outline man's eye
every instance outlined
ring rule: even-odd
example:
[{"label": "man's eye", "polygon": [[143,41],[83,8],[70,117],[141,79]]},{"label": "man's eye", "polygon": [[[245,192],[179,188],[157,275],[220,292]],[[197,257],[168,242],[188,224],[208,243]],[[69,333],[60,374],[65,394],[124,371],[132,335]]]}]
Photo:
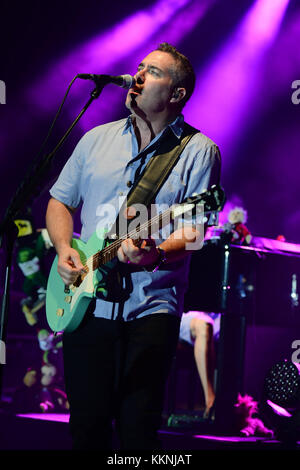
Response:
[{"label": "man's eye", "polygon": [[[148,68],[146,68],[146,72],[156,76],[159,76],[159,71],[150,67]],[[137,72],[139,72],[145,69],[145,67],[144,66],[140,66],[137,68]]]},{"label": "man's eye", "polygon": [[158,71],[155,69],[149,69],[149,72],[154,75],[158,75]]}]

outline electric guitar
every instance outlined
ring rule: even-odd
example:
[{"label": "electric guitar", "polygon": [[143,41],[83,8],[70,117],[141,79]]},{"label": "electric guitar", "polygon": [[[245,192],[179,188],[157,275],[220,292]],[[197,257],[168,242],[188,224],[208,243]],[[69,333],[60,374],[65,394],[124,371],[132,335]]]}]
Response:
[{"label": "electric guitar", "polygon": [[214,185],[203,193],[188,198],[181,204],[177,204],[163,212],[156,215],[145,223],[140,225],[130,232],[108,243],[105,233],[99,235],[96,231],[86,243],[79,239],[73,238],[71,246],[79,253],[81,261],[84,266],[84,273],[80,275],[72,285],[66,286],[57,271],[58,255],[54,260],[49,274],[46,297],[46,315],[49,326],[55,332],[72,332],[77,328],[83,319],[91,301],[100,294],[102,298],[106,299],[106,278],[115,267],[117,262],[117,252],[124,239],[130,238],[135,240],[142,239],[142,235],[147,229],[147,233],[155,233],[148,230],[154,227],[162,228],[172,220],[188,212],[195,211],[198,205],[202,205],[201,215],[205,217],[209,214],[222,210],[225,202],[225,195],[223,189],[219,186]]}]

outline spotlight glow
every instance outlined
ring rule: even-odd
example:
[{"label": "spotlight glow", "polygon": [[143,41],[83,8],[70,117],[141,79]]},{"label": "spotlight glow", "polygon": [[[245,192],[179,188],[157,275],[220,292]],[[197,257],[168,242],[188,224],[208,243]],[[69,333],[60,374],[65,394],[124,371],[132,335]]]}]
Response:
[{"label": "spotlight glow", "polygon": [[[53,109],[53,100],[40,99],[46,97],[51,89],[51,95],[61,96],[63,91],[74,76],[78,73],[113,73],[112,67],[121,60],[129,56],[136,49],[149,40],[150,37],[173,18],[180,9],[187,6],[192,0],[160,0],[147,10],[142,10],[138,11],[115,26],[108,31],[97,36],[86,43],[57,62],[51,65],[45,76],[32,86],[28,92],[28,100],[35,103],[38,107],[42,106],[45,111]],[[128,72],[122,70],[117,73],[119,74]]]},{"label": "spotlight glow", "polygon": [[[255,102],[256,93],[259,88],[260,75],[263,56],[274,40],[277,34],[287,7],[289,0],[256,0],[242,22],[233,35],[212,61],[206,70],[198,72],[198,76],[202,75],[194,95],[185,113],[187,120],[201,129],[217,142],[225,154],[229,154],[234,145],[238,143],[238,138],[247,122],[256,111],[259,104]],[[194,109],[199,109],[196,116]]]}]

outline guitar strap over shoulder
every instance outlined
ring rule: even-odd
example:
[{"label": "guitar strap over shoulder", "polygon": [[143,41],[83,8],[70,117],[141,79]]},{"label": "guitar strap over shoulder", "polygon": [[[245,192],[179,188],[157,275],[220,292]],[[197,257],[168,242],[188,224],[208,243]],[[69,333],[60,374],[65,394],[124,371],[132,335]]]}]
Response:
[{"label": "guitar strap over shoulder", "polygon": [[121,209],[117,219],[110,233],[119,233],[116,229],[119,219],[126,207],[129,207],[135,204],[142,204],[148,207],[154,200],[157,194],[178,160],[185,147],[192,137],[194,135],[200,131],[186,123],[185,122],[181,137],[177,138],[169,127],[162,139],[161,144],[155,153],[151,158],[135,184],[131,189],[124,204]]},{"label": "guitar strap over shoulder", "polygon": [[[126,233],[119,233],[119,226],[127,227],[128,220],[124,218],[125,209],[135,204],[143,204],[148,208],[176,163],[185,147],[193,135],[199,131],[188,124],[184,124],[183,132],[179,140],[170,128],[167,129],[160,143],[159,147],[149,161],[144,170],[130,191],[122,206],[113,226],[107,235],[107,241],[114,239],[116,236],[121,237]],[[106,300],[117,302],[119,305],[118,318],[121,318],[124,305],[130,294],[132,288],[131,283],[131,279],[128,272],[128,265],[120,264],[117,270],[111,270],[109,274],[104,277],[105,281],[104,285],[98,283],[97,296]],[[103,291],[106,293],[103,298]]]},{"label": "guitar strap over shoulder", "polygon": [[184,128],[180,140],[175,136],[172,130],[168,128],[166,135],[162,137],[161,145],[158,150],[159,154],[155,153],[149,161],[136,184],[129,193],[127,197],[127,205],[128,207],[134,204],[143,204],[148,207],[155,198],[161,187],[169,175],[172,169],[175,165],[185,147],[193,135],[199,131],[188,124],[184,122]]}]

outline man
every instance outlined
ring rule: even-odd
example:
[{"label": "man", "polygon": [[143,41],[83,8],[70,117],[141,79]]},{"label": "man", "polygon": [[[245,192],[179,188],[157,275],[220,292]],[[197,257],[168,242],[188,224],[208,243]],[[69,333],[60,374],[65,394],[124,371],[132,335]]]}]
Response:
[{"label": "man", "polygon": [[[128,299],[124,301],[108,301],[98,298],[78,328],[72,333],[64,334],[64,357],[66,389],[70,405],[70,425],[74,449],[110,449],[113,418],[122,449],[153,449],[161,447],[156,434],[160,424],[165,384],[177,344],[188,266],[186,242],[192,243],[199,235],[196,226],[190,225],[179,229],[165,239],[146,239],[139,246],[132,239],[124,240],[118,251],[119,271],[125,274]],[[158,149],[161,140],[171,135],[177,142],[183,130],[182,108],[193,92],[195,77],[189,61],[173,47],[164,43],[141,62],[135,75],[136,83],[127,93],[126,106],[131,112],[129,118],[99,126],[87,133],[80,141],[52,189],[46,217],[48,231],[58,254],[58,271],[66,285],[72,284],[83,268],[78,253],[69,246],[73,231],[73,212],[83,202],[81,213],[82,228],[81,237],[85,242],[100,225],[111,227],[114,217],[108,214],[104,218],[103,207],[119,207],[119,197],[127,195],[130,187]],[[171,205],[218,182],[220,161],[218,147],[200,132],[193,136],[156,197],[155,203]]]}]

